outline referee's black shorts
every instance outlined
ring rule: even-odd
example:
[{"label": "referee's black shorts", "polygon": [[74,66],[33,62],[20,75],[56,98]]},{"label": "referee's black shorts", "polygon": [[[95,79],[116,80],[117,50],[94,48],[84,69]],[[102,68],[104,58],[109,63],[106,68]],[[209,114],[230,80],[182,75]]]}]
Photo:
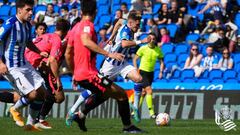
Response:
[{"label": "referee's black shorts", "polygon": [[142,84],[143,88],[148,87],[146,86],[151,86],[153,81],[154,76],[154,72],[149,72],[141,70],[140,69],[140,74],[142,77]]}]

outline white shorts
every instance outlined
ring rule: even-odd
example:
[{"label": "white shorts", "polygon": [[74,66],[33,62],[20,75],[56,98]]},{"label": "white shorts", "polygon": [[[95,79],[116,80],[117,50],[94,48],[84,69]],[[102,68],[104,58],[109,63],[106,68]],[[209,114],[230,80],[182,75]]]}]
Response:
[{"label": "white shorts", "polygon": [[8,69],[9,71],[10,72],[6,75],[4,75],[4,78],[9,81],[12,86],[23,95],[27,95],[29,93],[34,90],[36,90],[41,87],[44,83],[44,81],[43,79],[35,69],[28,63],[27,62],[24,66],[20,67],[15,67]]},{"label": "white shorts", "polygon": [[107,77],[111,80],[114,80],[119,74],[124,78],[126,78],[129,72],[133,70],[136,70],[136,68],[128,63],[128,62],[125,61],[123,65],[117,66],[111,64],[107,61],[105,60],[100,70],[100,73],[104,75],[105,76],[109,76]]}]

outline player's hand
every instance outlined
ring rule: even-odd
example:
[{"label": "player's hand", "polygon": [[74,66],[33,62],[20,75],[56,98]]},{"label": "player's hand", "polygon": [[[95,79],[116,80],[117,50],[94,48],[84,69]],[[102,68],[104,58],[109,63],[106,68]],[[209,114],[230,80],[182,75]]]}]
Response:
[{"label": "player's hand", "polygon": [[0,63],[0,75],[6,75],[4,74],[8,73],[8,69],[6,65],[4,63]]},{"label": "player's hand", "polygon": [[149,43],[151,41],[151,37],[149,36],[147,37],[142,40],[141,39],[141,43]]},{"label": "player's hand", "polygon": [[46,52],[41,52],[40,55],[45,58],[48,58],[48,53]]},{"label": "player's hand", "polygon": [[125,56],[123,54],[119,53],[110,53],[109,52],[108,57],[118,60],[116,61],[123,61]]},{"label": "player's hand", "polygon": [[158,78],[161,79],[162,79],[163,75],[162,71],[161,73],[160,71]]}]

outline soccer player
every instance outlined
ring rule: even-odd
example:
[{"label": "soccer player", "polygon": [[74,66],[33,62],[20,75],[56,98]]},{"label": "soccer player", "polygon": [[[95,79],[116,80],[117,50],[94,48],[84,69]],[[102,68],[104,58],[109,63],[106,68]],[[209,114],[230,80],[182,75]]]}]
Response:
[{"label": "soccer player", "polygon": [[[99,74],[96,68],[96,53],[102,54],[112,59],[116,59],[119,61],[123,61],[123,55],[119,53],[109,53],[102,49],[96,44],[97,40],[96,34],[94,30],[94,26],[93,22],[96,14],[96,1],[94,0],[81,1],[82,20],[73,28],[74,33],[74,42],[73,47],[67,47],[67,52],[71,52],[73,49],[74,53],[72,55],[74,58],[74,60],[66,59],[71,65],[68,67],[74,67],[72,70],[74,74],[74,78],[81,87],[88,89],[93,93],[97,93],[106,99],[110,97],[116,99],[118,103],[119,111],[122,120],[123,126],[123,131],[130,133],[142,132],[140,129],[131,124],[130,115],[130,111],[128,102],[128,98],[126,94],[122,88],[118,86],[107,78]],[[78,52],[81,50],[81,53]]]},{"label": "soccer player", "polygon": [[149,36],[151,38],[151,42],[146,45],[139,48],[136,54],[133,59],[134,68],[135,66],[137,69],[137,61],[140,57],[141,59],[139,69],[140,69],[140,73],[143,79],[141,83],[136,83],[134,87],[134,108],[138,109],[139,107],[139,100],[143,88],[143,94],[144,96],[146,92],[146,100],[150,115],[151,118],[155,119],[156,117],[155,113],[154,112],[152,100],[152,90],[151,86],[153,81],[154,75],[154,69],[156,61],[159,60],[161,64],[160,63],[160,67],[159,78],[162,78],[164,66],[163,59],[163,54],[161,50],[158,46],[156,46],[157,43],[156,36],[154,33],[150,33]]},{"label": "soccer player", "polygon": [[20,113],[20,109],[26,106],[30,103],[35,100],[44,100],[45,96],[45,89],[43,86],[43,82],[44,82],[42,78],[29,63],[25,60],[24,55],[24,51],[26,47],[44,57],[48,57],[48,54],[46,52],[42,52],[32,43],[31,34],[31,25],[29,22],[31,19],[33,13],[32,8],[33,10],[34,0],[16,0],[16,7],[17,11],[16,16],[9,18],[3,25],[0,29],[0,71],[0,75],[2,75],[6,78],[10,79],[14,84],[17,88],[22,96],[15,104],[15,105],[10,108],[10,112],[12,115],[14,120],[18,126],[24,126],[24,122],[22,117]]},{"label": "soccer player", "polygon": [[[62,44],[62,41],[65,37],[70,27],[70,23],[66,20],[62,19],[59,19],[56,23],[56,31],[53,33],[48,33],[41,36],[37,37],[34,43],[39,49],[40,51],[44,51],[48,53],[50,57],[46,58],[42,58],[39,54],[27,49],[25,52],[25,56],[26,58],[34,68],[38,69],[39,72],[43,78],[45,82],[45,85],[47,89],[47,95],[45,100],[42,106],[39,117],[39,122],[35,124],[35,128],[36,127],[44,129],[49,129],[53,128],[45,121],[46,114],[47,116],[50,111],[54,103],[62,103],[65,99],[63,90],[62,89],[62,84],[59,75],[59,68],[63,59],[62,58],[66,48],[66,44]],[[32,119],[30,115],[29,121],[34,120],[34,116]],[[31,121],[30,124],[34,124]]]}]

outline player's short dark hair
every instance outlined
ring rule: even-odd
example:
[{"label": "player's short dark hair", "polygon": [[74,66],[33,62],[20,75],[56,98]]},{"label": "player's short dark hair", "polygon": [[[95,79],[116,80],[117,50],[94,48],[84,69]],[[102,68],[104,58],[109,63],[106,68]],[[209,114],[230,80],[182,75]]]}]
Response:
[{"label": "player's short dark hair", "polygon": [[141,20],[141,15],[137,14],[136,12],[133,12],[129,14],[128,19],[137,20]]},{"label": "player's short dark hair", "polygon": [[22,8],[26,5],[34,6],[34,0],[16,0],[16,9],[21,8]]},{"label": "player's short dark hair", "polygon": [[122,4],[121,2],[121,6],[126,6],[127,8],[127,3],[123,2]]},{"label": "player's short dark hair", "polygon": [[96,4],[96,0],[82,0],[81,3],[81,10],[83,15],[90,15],[91,16],[96,14],[96,8],[97,10]]},{"label": "player's short dark hair", "polygon": [[60,8],[67,11],[69,11],[69,10],[68,6],[64,5]]},{"label": "player's short dark hair", "polygon": [[47,27],[46,23],[37,23],[35,26],[35,30],[39,29],[38,28],[38,27],[43,26],[45,29],[46,31]]},{"label": "player's short dark hair", "polygon": [[61,32],[66,32],[70,29],[70,25],[69,21],[68,21],[64,19],[58,19],[56,23],[56,30],[63,31]]},{"label": "player's short dark hair", "polygon": [[71,25],[71,29],[79,22],[82,20],[80,19],[82,18],[78,17],[74,19]]},{"label": "player's short dark hair", "polygon": [[55,6],[51,3],[49,3],[48,2],[47,7],[50,6],[54,7]]}]

